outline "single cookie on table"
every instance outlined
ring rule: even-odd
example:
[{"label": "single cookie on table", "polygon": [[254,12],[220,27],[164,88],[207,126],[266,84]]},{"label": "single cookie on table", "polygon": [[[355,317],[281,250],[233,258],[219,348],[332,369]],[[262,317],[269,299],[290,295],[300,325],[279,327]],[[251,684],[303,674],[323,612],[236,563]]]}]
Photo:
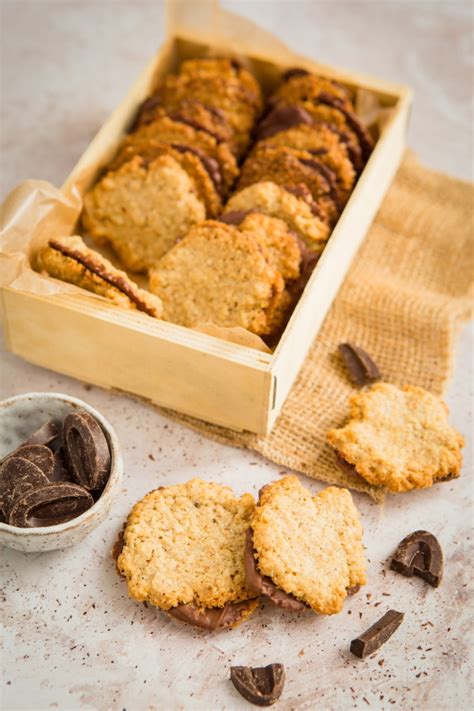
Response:
[{"label": "single cookie on table", "polygon": [[249,186],[232,195],[226,205],[226,212],[255,210],[266,215],[284,220],[288,225],[308,247],[319,253],[329,237],[329,227],[314,211],[314,202],[308,190],[304,191],[304,187],[300,186],[300,191],[282,186],[270,181],[262,181]]},{"label": "single cookie on table", "polygon": [[160,319],[162,312],[162,304],[158,297],[140,288],[128,277],[126,273],[115,268],[112,263],[97,252],[87,247],[81,237],[77,236],[59,237],[49,239],[47,246],[40,251],[37,257],[37,266],[53,277],[76,285],[94,293],[109,299],[119,306],[129,309],[137,309]]},{"label": "single cookie on table", "polygon": [[[308,113],[297,107],[283,107],[272,112],[267,119],[269,122],[272,118],[279,123],[268,123],[261,139],[257,137],[257,146],[282,146],[312,153],[334,172],[340,189],[345,199],[353,188],[356,178],[356,172],[348,153],[347,147],[342,141],[339,135],[324,123],[313,122]],[[309,118],[308,122],[298,122],[301,112]],[[290,116],[285,120],[280,114],[294,114],[294,119]]]},{"label": "single cookie on table", "polygon": [[126,268],[134,272],[147,272],[175,243],[177,238],[186,233],[191,226],[204,220],[206,212],[205,206],[198,196],[192,179],[176,160],[165,154],[149,163],[139,156],[135,156],[115,171],[108,172],[85,196],[82,222],[85,229],[98,243],[108,243],[115,251]]},{"label": "single cookie on table", "polygon": [[177,119],[173,119],[168,116],[163,116],[149,124],[144,125],[124,138],[118,150],[117,157],[123,152],[128,150],[128,155],[135,155],[146,149],[152,143],[163,143],[182,146],[188,146],[200,151],[209,158],[215,160],[219,167],[222,179],[223,193],[225,194],[233,184],[239,172],[236,160],[226,143],[218,143],[214,137],[207,133]]},{"label": "single cookie on table", "polygon": [[251,184],[267,181],[271,181],[283,186],[303,183],[309,190],[314,200],[321,209],[325,219],[331,226],[335,224],[340,212],[340,198],[335,174],[316,157],[306,151],[299,151],[291,148],[281,147],[257,147],[243,165],[237,188],[238,192]]},{"label": "single cookie on table", "polygon": [[401,388],[388,383],[379,383],[352,396],[350,400],[350,419],[344,427],[330,430],[327,435],[328,442],[336,451],[343,461],[354,467],[355,473],[373,485],[383,487],[393,492],[405,492],[413,489],[430,487],[437,481],[459,477],[462,464],[463,437],[448,422],[446,405],[442,400],[420,387],[408,386]]},{"label": "single cookie on table", "polygon": [[346,489],[330,487],[314,496],[302,485],[296,476],[289,476],[262,488],[248,534],[245,560],[247,586],[255,592],[266,596],[276,605],[292,611],[302,611],[308,608],[319,614],[334,614],[341,611],[345,597],[366,583],[364,553],[362,541],[363,529],[350,493]]},{"label": "single cookie on table", "polygon": [[150,272],[150,290],[159,296],[163,303],[163,318],[174,323],[190,327],[209,322],[224,327],[240,326],[258,335],[269,333],[269,315],[275,307],[284,289],[284,282],[281,275],[272,263],[269,253],[255,237],[234,226],[208,220],[190,230],[155,266]]},{"label": "single cookie on table", "polygon": [[156,606],[178,619],[198,626],[210,631],[235,626],[246,619],[258,606],[258,599],[246,588],[244,566],[245,537],[255,505],[253,497],[248,493],[237,499],[228,487],[194,478],[184,484],[160,488],[148,494],[134,506],[127,520],[119,547],[121,551],[117,559],[117,569],[126,579],[130,598]]},{"label": "single cookie on table", "polygon": [[149,143],[136,146],[130,145],[123,148],[109,165],[109,171],[117,170],[120,166],[129,161],[135,155],[139,155],[147,164],[162,155],[170,155],[186,171],[193,180],[198,196],[205,205],[207,216],[213,217],[221,211],[222,207],[221,195],[223,190],[221,173],[217,161],[209,157],[199,149],[185,145],[160,143],[155,141],[150,141]]}]

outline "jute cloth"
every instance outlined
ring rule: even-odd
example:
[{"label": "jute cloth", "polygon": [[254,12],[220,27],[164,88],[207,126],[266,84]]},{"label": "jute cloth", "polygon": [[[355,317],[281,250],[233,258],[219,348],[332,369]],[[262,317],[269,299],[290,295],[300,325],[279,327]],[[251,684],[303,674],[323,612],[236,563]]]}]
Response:
[{"label": "jute cloth", "polygon": [[171,417],[212,438],[231,445],[254,450],[277,464],[326,482],[347,486],[367,493],[377,500],[383,499],[384,492],[340,471],[335,464],[334,451],[326,444],[325,435],[329,429],[343,424],[348,414],[348,398],[354,392],[337,352],[338,343],[349,341],[362,347],[375,359],[385,379],[399,385],[408,384],[419,385],[437,394],[442,393],[451,371],[456,338],[462,323],[471,315],[474,266],[473,229],[474,190],[471,185],[424,168],[411,152],[407,152],[393,184],[309,353],[271,433],[265,436],[233,431],[166,410]]}]

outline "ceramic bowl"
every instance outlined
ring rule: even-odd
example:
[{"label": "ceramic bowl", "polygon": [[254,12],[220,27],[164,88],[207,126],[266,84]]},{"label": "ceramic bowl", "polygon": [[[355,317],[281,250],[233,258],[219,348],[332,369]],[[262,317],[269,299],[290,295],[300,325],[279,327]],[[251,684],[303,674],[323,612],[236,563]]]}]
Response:
[{"label": "ceramic bowl", "polygon": [[70,411],[82,409],[93,415],[105,432],[111,455],[111,467],[108,481],[98,501],[89,509],[79,516],[65,523],[46,527],[20,528],[0,522],[0,544],[25,552],[40,552],[66,548],[81,541],[107,517],[115,500],[121,489],[123,467],[119,442],[111,425],[98,411],[79,399],[58,393],[26,393],[0,402],[0,459],[20,445],[33,432],[48,420],[54,420],[59,425]]}]

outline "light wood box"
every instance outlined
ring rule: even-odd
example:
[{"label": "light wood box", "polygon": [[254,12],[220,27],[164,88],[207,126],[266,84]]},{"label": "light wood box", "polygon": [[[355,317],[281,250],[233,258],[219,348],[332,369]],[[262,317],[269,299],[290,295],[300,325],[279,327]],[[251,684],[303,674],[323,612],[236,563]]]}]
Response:
[{"label": "light wood box", "polygon": [[[156,404],[229,428],[265,433],[271,429],[303,362],[396,171],[404,150],[412,92],[406,87],[299,59],[298,65],[353,86],[365,88],[377,94],[383,105],[393,109],[373,152],[274,353],[268,354],[122,309],[84,294],[41,295],[6,287],[2,291],[1,300],[7,347],[14,353],[33,363],[102,387],[117,389],[143,397]],[[210,43],[201,44],[184,36],[175,36],[167,41],[93,140],[62,187],[66,195],[76,186],[82,194],[92,185],[98,174],[97,164],[104,165],[113,156],[120,138],[130,125],[139,104],[163,75],[176,69],[182,59],[207,53]],[[270,89],[287,65],[253,53],[249,58],[265,89]],[[212,43],[211,49],[223,54],[227,47]]]}]

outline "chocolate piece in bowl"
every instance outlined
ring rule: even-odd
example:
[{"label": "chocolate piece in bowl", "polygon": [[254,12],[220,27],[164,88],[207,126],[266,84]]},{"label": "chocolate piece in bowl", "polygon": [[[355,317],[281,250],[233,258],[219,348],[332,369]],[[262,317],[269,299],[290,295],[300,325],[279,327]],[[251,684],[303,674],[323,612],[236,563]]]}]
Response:
[{"label": "chocolate piece in bowl", "polygon": [[9,522],[11,509],[17,499],[31,489],[48,484],[48,478],[36,464],[18,456],[13,456],[6,459],[2,464],[0,468],[0,507],[7,521]]},{"label": "chocolate piece in bowl", "polygon": [[61,482],[35,487],[17,497],[9,513],[8,524],[24,528],[50,526],[61,524],[79,516],[92,506],[94,501],[90,493],[81,486],[70,483]]},{"label": "chocolate piece in bowl", "polygon": [[75,481],[83,486],[88,490],[99,490],[105,485],[110,469],[110,454],[108,444],[102,429],[95,419],[88,413],[84,411],[67,414],[63,424],[64,455],[67,467]]},{"label": "chocolate piece in bowl", "polygon": [[36,444],[49,445],[56,440],[59,435],[59,432],[56,423],[53,421],[47,421],[38,429],[32,433],[24,443],[25,445],[32,444]]}]

